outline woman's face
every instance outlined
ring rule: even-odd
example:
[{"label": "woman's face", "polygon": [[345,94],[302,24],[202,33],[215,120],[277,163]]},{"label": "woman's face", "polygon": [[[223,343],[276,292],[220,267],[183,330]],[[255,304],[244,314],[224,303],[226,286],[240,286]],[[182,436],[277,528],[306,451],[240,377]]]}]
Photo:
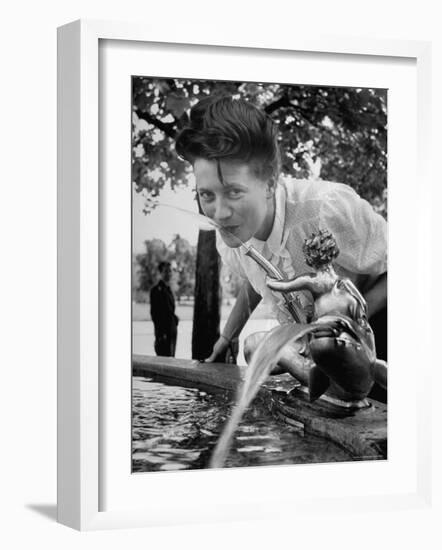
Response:
[{"label": "woman's face", "polygon": [[223,182],[220,181],[218,173],[217,162],[204,159],[197,159],[194,163],[194,171],[200,203],[204,214],[213,220],[222,227],[228,230],[228,233],[220,232],[225,244],[232,248],[240,246],[240,241],[245,242],[254,237],[261,240],[266,240],[270,234],[273,225],[274,209],[274,189],[272,185],[257,178],[248,164],[231,161],[220,161]]}]

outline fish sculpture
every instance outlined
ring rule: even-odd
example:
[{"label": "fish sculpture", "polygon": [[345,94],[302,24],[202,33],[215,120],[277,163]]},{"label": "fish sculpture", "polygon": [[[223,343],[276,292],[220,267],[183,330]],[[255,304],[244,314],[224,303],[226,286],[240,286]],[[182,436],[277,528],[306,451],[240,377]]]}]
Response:
[{"label": "fish sculpture", "polygon": [[324,229],[313,234],[304,242],[303,251],[307,264],[316,271],[298,276],[291,280],[278,281],[268,277],[267,284],[272,290],[285,293],[307,290],[312,294],[314,302],[312,321],[294,330],[291,345],[307,340],[306,348],[302,352],[303,356],[308,356],[313,360],[308,372],[309,399],[313,402],[326,392],[330,396],[345,402],[357,402],[365,399],[376,381],[383,388],[387,388],[387,366],[384,361],[377,359],[376,354],[374,334],[368,322],[366,301],[351,280],[339,277],[333,267],[332,262],[340,253],[332,233]]}]

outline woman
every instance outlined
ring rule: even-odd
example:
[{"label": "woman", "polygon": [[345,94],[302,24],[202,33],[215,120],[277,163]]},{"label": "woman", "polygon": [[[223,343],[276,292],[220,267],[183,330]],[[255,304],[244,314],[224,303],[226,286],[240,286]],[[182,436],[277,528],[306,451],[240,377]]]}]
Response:
[{"label": "woman", "polygon": [[[192,164],[202,212],[226,230],[217,235],[217,247],[223,261],[244,280],[240,293],[223,331],[207,361],[211,362],[224,356],[232,341],[236,339],[253,311],[262,298],[268,303],[274,316],[281,323],[292,322],[281,294],[271,291],[266,282],[265,274],[253,260],[245,255],[241,242],[248,242],[285,273],[288,279],[310,270],[305,261],[302,251],[303,241],[313,232],[323,228],[332,232],[341,251],[334,264],[338,275],[352,279],[367,301],[370,323],[375,331],[378,356],[386,359],[387,255],[387,229],[385,220],[349,187],[338,183],[281,178],[277,128],[273,120],[262,111],[247,101],[226,96],[201,100],[192,110],[189,126],[179,134],[176,144],[177,153]],[[298,308],[306,313],[312,305],[312,296],[307,292],[299,292],[298,297]]]}]

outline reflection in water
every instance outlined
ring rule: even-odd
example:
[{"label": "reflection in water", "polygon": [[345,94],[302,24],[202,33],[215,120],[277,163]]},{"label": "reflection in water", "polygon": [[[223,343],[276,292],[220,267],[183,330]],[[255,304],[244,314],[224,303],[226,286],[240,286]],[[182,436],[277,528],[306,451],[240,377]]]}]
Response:
[{"label": "reflection in water", "polygon": [[[207,468],[212,451],[230,412],[231,401],[227,394],[209,394],[198,389],[173,386],[141,377],[133,377],[132,425],[133,472],[162,471]],[[273,418],[260,401],[258,397],[246,412],[236,432],[231,449],[224,465],[228,467],[343,461],[352,460],[349,455],[331,442],[311,436],[302,436],[294,429]]]}]

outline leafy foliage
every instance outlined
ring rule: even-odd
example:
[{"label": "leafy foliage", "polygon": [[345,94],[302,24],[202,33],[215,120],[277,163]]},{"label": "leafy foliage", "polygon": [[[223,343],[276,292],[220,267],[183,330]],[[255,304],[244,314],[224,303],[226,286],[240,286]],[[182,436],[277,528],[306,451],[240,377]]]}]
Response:
[{"label": "leafy foliage", "polygon": [[[154,207],[162,188],[188,185],[190,166],[177,157],[174,143],[175,137],[188,121],[190,108],[203,97],[212,94],[228,93],[247,99],[265,110],[279,124],[283,174],[300,178],[314,177],[349,184],[377,210],[386,217],[387,181],[386,177],[387,159],[387,99],[386,90],[297,85],[151,78],[142,76],[133,78],[132,180],[136,190],[146,196],[145,212]],[[219,265],[212,232],[200,233],[196,269],[194,323],[192,341],[192,357],[200,359],[208,356],[219,333]],[[143,261],[147,272],[151,261],[146,257]],[[149,274],[143,284],[150,283]]]},{"label": "leafy foliage", "polygon": [[[160,239],[145,240],[146,253],[135,255],[133,270],[134,274],[133,287],[134,292],[148,293],[159,277],[158,266],[161,261],[170,261],[175,269],[172,285],[178,300],[182,297],[194,296],[195,287],[196,247],[191,245],[187,240],[176,235],[168,246]],[[220,273],[220,284],[223,296],[230,298],[237,298],[242,282],[241,278],[227,266],[222,266]]]},{"label": "leafy foliage", "polygon": [[188,123],[189,109],[204,96],[216,93],[228,93],[243,97],[264,109],[279,124],[283,174],[301,178],[314,177],[349,184],[377,210],[386,217],[387,158],[387,90],[298,85],[250,83],[133,77],[133,148],[132,177],[137,192],[145,191],[147,198],[146,209],[151,208],[163,187],[167,185],[172,188],[186,185],[190,167],[176,156],[174,145],[176,133]]},{"label": "leafy foliage", "polygon": [[169,247],[172,260],[176,266],[177,274],[177,283],[176,294],[179,301],[182,296],[193,296],[195,285],[196,250],[196,247],[191,245],[187,240],[182,238],[177,234]]},{"label": "leafy foliage", "polygon": [[145,240],[146,253],[136,255],[136,265],[135,267],[137,275],[136,280],[137,290],[148,292],[153,285],[158,281],[158,266],[161,261],[168,260],[168,251],[164,242],[160,239]]},{"label": "leafy foliage", "polygon": [[159,277],[158,265],[162,261],[169,261],[175,269],[171,284],[176,294],[178,300],[183,296],[188,296],[193,295],[195,284],[196,247],[191,245],[187,240],[176,234],[174,238],[168,246],[160,239],[145,240],[145,244],[146,252],[136,256],[135,268],[136,272],[135,290],[145,292],[149,292],[151,288],[157,281]]}]

